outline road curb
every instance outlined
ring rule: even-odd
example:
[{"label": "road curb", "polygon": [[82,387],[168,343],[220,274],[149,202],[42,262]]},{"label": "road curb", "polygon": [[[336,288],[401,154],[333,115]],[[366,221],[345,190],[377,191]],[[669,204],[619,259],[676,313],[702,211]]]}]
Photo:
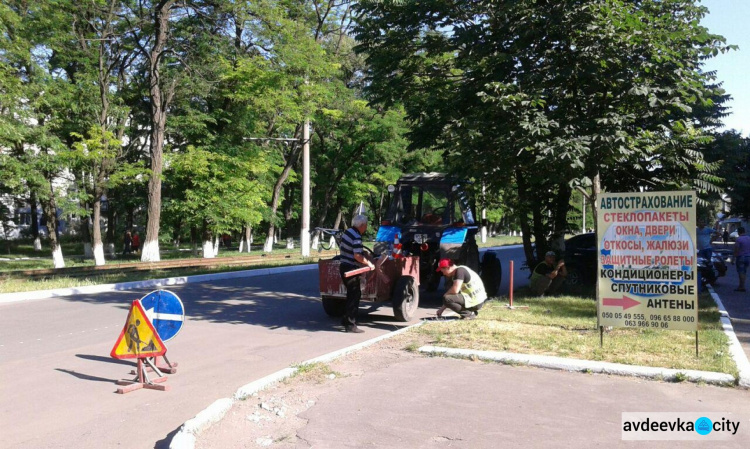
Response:
[{"label": "road curb", "polygon": [[523,364],[535,367],[568,371],[607,374],[636,377],[658,380],[677,380],[682,377],[694,382],[703,382],[718,385],[735,385],[735,377],[729,374],[692,370],[681,370],[631,365],[548,356],[520,354],[492,351],[483,351],[427,346],[418,348],[422,353],[463,358],[475,358],[509,364]]},{"label": "road curb", "polygon": [[738,385],[744,388],[750,388],[750,363],[736,335],[728,313],[720,298],[711,285],[708,285],[707,287],[712,298],[716,303],[721,315],[720,319],[723,329],[729,340],[729,349],[738,369]]},{"label": "road curb", "polygon": [[412,325],[318,357],[306,361],[278,371],[269,375],[240,387],[231,398],[223,398],[218,400],[189,420],[184,423],[173,437],[169,445],[169,449],[193,449],[198,436],[205,430],[215,423],[220,421],[236,402],[243,400],[252,395],[296,374],[299,366],[329,362],[350,353],[390,338],[422,325],[426,321],[421,321]]},{"label": "road curb", "polygon": [[161,287],[166,286],[205,282],[217,280],[252,277],[307,270],[317,269],[318,264],[298,265],[227,272],[165,278],[149,280],[109,284],[102,284],[78,287],[0,294],[0,303],[6,303],[37,299],[46,299],[84,294],[131,290],[135,289]]}]

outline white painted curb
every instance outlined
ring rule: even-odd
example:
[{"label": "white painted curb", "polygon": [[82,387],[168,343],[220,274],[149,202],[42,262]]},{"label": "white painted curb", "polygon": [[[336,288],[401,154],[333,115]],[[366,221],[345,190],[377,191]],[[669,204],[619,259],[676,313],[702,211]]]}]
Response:
[{"label": "white painted curb", "polygon": [[105,284],[68,288],[0,294],[0,303],[5,303],[36,299],[46,299],[76,295],[149,288],[205,282],[217,280],[263,276],[284,273],[317,269],[317,264],[300,265],[229,272],[167,278],[111,284]]},{"label": "white painted curb", "polygon": [[492,351],[481,351],[428,346],[424,346],[418,349],[423,353],[444,355],[463,358],[476,358],[498,362],[514,364],[523,364],[543,368],[567,371],[587,372],[639,377],[653,379],[675,380],[680,376],[684,376],[689,380],[695,382],[701,381],[712,384],[725,385],[734,385],[735,381],[734,376],[728,374],[693,370],[680,370],[603,362],[583,360],[549,356],[518,354]]},{"label": "white painted curb", "polygon": [[746,388],[750,388],[750,363],[734,331],[728,314],[720,298],[711,285],[707,285],[708,289],[720,312],[723,329],[729,340],[729,350],[737,366],[739,378],[738,382],[739,386]]},{"label": "white painted curb", "polygon": [[297,366],[328,362],[347,354],[364,348],[381,341],[395,336],[422,325],[426,321],[421,321],[413,325],[365,341],[306,361],[294,366],[280,370],[267,376],[240,387],[232,397],[220,399],[183,424],[170,442],[169,449],[193,449],[198,435],[215,423],[222,419],[235,402],[242,400],[281,381],[294,375],[298,370]]}]

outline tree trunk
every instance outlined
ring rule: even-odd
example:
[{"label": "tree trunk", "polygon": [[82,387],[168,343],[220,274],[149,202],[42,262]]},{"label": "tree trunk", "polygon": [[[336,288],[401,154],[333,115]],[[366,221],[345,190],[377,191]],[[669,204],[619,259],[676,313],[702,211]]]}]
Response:
[{"label": "tree trunk", "polygon": [[182,219],[178,218],[175,224],[174,230],[173,233],[173,243],[176,249],[179,250],[180,246],[180,240],[182,224]]},{"label": "tree trunk", "polygon": [[52,186],[52,180],[48,177],[47,182],[49,183],[50,195],[46,201],[43,201],[43,206],[45,214],[47,217],[48,234],[49,236],[54,268],[65,268],[65,263],[63,257],[62,249],[59,241],[57,212],[56,201],[53,187]]},{"label": "tree trunk", "polygon": [[117,216],[115,208],[113,206],[112,199],[108,197],[107,222],[106,238],[107,246],[107,251],[104,252],[111,256],[115,256],[115,235]]},{"label": "tree trunk", "polygon": [[249,253],[251,252],[251,246],[253,241],[252,232],[252,225],[248,225],[243,228],[243,234],[240,241],[240,245],[239,252],[242,253],[243,251]]},{"label": "tree trunk", "polygon": [[198,253],[198,241],[199,239],[198,230],[195,225],[191,225],[190,230],[190,240],[191,246],[193,250],[193,254],[195,257]]},{"label": "tree trunk", "polygon": [[101,219],[101,192],[95,192],[95,196],[93,206],[93,245],[94,247],[93,254],[96,266],[101,266],[105,265],[105,262],[100,223]]},{"label": "tree trunk", "polygon": [[285,227],[286,237],[293,237],[294,232],[291,221],[292,221],[294,208],[294,203],[295,187],[293,184],[285,186],[284,213]]},{"label": "tree trunk", "polygon": [[601,193],[601,185],[600,174],[598,170],[593,179],[592,193],[590,198],[590,202],[592,206],[592,210],[594,227],[595,232],[598,232],[598,216],[599,208],[598,199]]},{"label": "tree trunk", "polygon": [[214,258],[215,256],[213,240],[213,236],[209,230],[207,225],[204,221],[202,233],[202,238],[203,258]]},{"label": "tree trunk", "polygon": [[150,152],[151,158],[151,173],[148,186],[148,217],[146,229],[146,237],[143,243],[141,260],[145,262],[160,261],[159,240],[163,159],[163,151],[167,113],[167,109],[174,93],[174,85],[166,92],[162,92],[161,83],[160,64],[168,36],[169,23],[172,7],[176,0],[167,0],[159,4],[154,12],[155,25],[153,46],[149,55],[149,95],[151,110]]},{"label": "tree trunk", "polygon": [[[264,252],[271,252],[273,248],[273,244],[275,240],[276,227],[275,222],[279,204],[282,188],[288,177],[292,168],[296,164],[301,152],[302,146],[296,142],[292,144],[292,149],[285,162],[285,165],[274,186],[272,193],[269,230],[264,247]],[[294,137],[298,137],[301,128],[298,126]]]},{"label": "tree trunk", "polygon": [[84,248],[84,259],[92,259],[93,257],[91,234],[89,227],[90,225],[90,216],[89,205],[87,202],[84,206],[86,215],[81,219],[80,227],[81,231],[81,240],[83,244]]},{"label": "tree trunk", "polygon": [[[336,219],[335,220],[333,229],[339,229],[342,222],[343,216],[342,209],[341,211],[340,205],[340,201],[339,203],[339,207]],[[336,242],[335,237],[331,236],[329,241],[331,249],[337,248],[336,247]]]},{"label": "tree trunk", "polygon": [[536,259],[534,255],[534,249],[531,240],[531,231],[528,220],[528,210],[527,205],[530,201],[527,183],[524,175],[519,168],[515,173],[518,195],[518,201],[519,205],[518,209],[520,226],[522,233],[522,238],[527,265],[533,270]]},{"label": "tree trunk", "polygon": [[42,249],[40,236],[39,232],[38,213],[37,209],[38,205],[37,197],[35,192],[31,190],[30,198],[29,203],[30,201],[31,230],[31,234],[33,238],[33,247],[35,251],[41,251]]}]

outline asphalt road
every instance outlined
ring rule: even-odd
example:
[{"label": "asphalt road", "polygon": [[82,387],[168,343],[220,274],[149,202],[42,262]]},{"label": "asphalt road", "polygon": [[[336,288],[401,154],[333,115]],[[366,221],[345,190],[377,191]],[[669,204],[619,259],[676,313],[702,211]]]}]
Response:
[{"label": "asphalt road", "polygon": [[[288,366],[403,327],[405,323],[396,322],[388,305],[378,307],[362,318],[364,334],[344,334],[337,321],[325,315],[319,300],[317,270],[170,287],[184,301],[188,319],[180,334],[167,344],[169,360],[179,363],[178,373],[169,377],[170,392],[142,390],[123,395],[115,394],[115,380],[132,378],[133,361],[111,359],[109,354],[125,322],[130,303],[146,294],[148,290],[119,292],[0,304],[0,446],[7,448],[43,447],[47,448],[166,447],[172,435],[182,423],[219,398],[231,396],[238,387]],[[502,250],[504,274],[500,292],[507,295],[509,279],[507,257],[516,259],[516,285],[523,284],[529,272],[520,272],[521,247]],[[423,294],[417,319],[434,314],[440,298]]]}]

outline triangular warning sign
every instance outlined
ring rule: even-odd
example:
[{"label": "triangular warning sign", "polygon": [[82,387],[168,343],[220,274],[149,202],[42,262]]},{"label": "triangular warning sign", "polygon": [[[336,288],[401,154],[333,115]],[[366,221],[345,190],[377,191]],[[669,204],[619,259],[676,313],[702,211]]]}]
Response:
[{"label": "triangular warning sign", "polygon": [[132,304],[126,323],[116,343],[111,352],[111,357],[118,359],[152,357],[164,355],[166,352],[166,347],[155,330],[138,300],[134,300]]}]

